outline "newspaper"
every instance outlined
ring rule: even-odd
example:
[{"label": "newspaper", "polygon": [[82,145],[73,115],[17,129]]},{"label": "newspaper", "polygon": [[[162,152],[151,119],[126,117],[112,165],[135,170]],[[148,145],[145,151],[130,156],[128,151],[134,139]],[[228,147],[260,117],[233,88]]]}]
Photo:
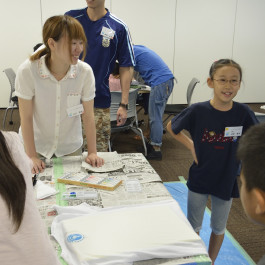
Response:
[{"label": "newspaper", "polygon": [[[85,201],[90,205],[102,207],[106,207],[124,205],[139,204],[163,200],[167,200],[172,198],[170,194],[164,186],[159,176],[146,159],[143,154],[139,153],[118,154],[115,152],[112,153],[107,153],[107,157],[105,153],[97,153],[103,157],[108,158],[110,154],[115,157],[114,161],[119,161],[122,165],[122,172],[121,170],[102,173],[95,173],[106,177],[110,177],[115,178],[122,179],[124,183],[113,191],[97,190],[99,194],[98,200],[91,201],[87,200]],[[126,189],[125,181],[131,179],[135,179],[139,180],[141,187],[141,192],[128,192]],[[66,185],[66,190],[69,191],[84,190],[84,187],[79,187],[71,185]],[[78,205],[86,200],[73,200],[67,204],[70,205]],[[69,167],[65,167],[65,159],[62,160],[64,172],[71,170],[72,171]],[[74,169],[78,171],[78,166]],[[80,171],[80,164],[79,169]]]},{"label": "newspaper", "polygon": [[69,172],[77,172],[81,170],[81,164],[83,160],[83,156],[64,156],[66,157],[62,157],[61,159],[64,173]]},{"label": "newspaper", "polygon": [[[86,169],[87,171],[92,172],[99,172],[97,173],[103,172],[101,173],[114,171],[121,170],[124,166],[124,164],[122,162],[120,157],[117,152],[98,152],[97,155],[102,158],[104,159],[104,165],[100,167],[93,167],[89,164],[84,161],[82,163],[82,167]],[[83,154],[83,158],[84,158],[88,155],[87,154],[85,151]]]},{"label": "newspaper", "polygon": [[126,173],[147,173],[156,174],[159,178],[161,182],[161,180],[159,176],[158,176],[156,172],[149,163],[146,159],[142,153],[130,153],[126,154],[120,154],[120,155],[122,162],[125,166],[123,170]]},{"label": "newspaper", "polygon": [[143,183],[141,191],[133,192],[128,192],[124,184],[119,187],[115,190],[110,192],[111,191],[102,191],[104,190],[99,191],[102,202],[103,207],[122,206],[138,204],[151,203],[153,202],[172,199],[172,197],[168,191],[162,183],[158,182],[154,182],[150,183]]},{"label": "newspaper", "polygon": [[57,214],[53,207],[56,203],[56,196],[54,195],[42,200],[37,200],[37,206],[41,216],[49,234],[50,234],[50,228],[52,223],[54,219]]},{"label": "newspaper", "polygon": [[[107,153],[107,155],[115,153],[115,161],[119,161],[122,166],[120,170],[102,173],[93,173],[101,176],[122,179],[123,183],[113,191],[102,190],[86,187],[64,184],[60,183],[60,185],[56,184],[54,176],[56,174],[60,176],[68,172],[87,172],[82,166],[82,163],[86,154],[82,156],[66,156],[59,159],[57,158],[46,167],[45,171],[38,176],[38,180],[55,188],[60,192],[57,187],[63,187],[64,192],[91,190],[97,191],[99,196],[95,199],[82,199],[62,200],[62,197],[60,193],[41,200],[37,200],[38,207],[45,224],[49,230],[52,222],[57,213],[53,210],[52,206],[56,204],[68,206],[75,206],[85,202],[92,206],[96,206],[101,208],[106,207],[131,205],[134,204],[139,204],[164,200],[172,199],[171,195],[164,186],[159,176],[146,159],[142,153],[136,153],[118,154],[115,152],[111,153]],[[140,191],[132,192],[128,192],[126,189],[126,180],[132,180],[139,180],[141,187]],[[103,154],[99,153],[102,157],[106,157],[104,153]]]},{"label": "newspaper", "polygon": [[37,176],[37,179],[42,181],[45,184],[50,183],[52,181],[53,173],[53,165],[52,161],[47,160],[50,162],[46,163],[45,161],[46,166],[45,169],[41,174],[40,172]]}]

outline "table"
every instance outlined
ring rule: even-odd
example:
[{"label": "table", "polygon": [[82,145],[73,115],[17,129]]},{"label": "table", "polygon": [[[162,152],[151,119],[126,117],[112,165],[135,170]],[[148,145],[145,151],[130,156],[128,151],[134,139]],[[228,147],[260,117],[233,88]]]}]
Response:
[{"label": "table", "polygon": [[[52,205],[56,204],[62,206],[73,206],[85,202],[90,205],[102,208],[117,206],[126,206],[138,204],[142,204],[167,201],[172,199],[170,194],[162,183],[161,179],[143,155],[139,153],[129,153],[127,154],[119,154],[121,160],[124,164],[123,170],[108,173],[109,176],[120,178],[124,180],[129,179],[136,179],[141,183],[142,191],[137,193],[136,192],[132,193],[127,192],[123,184],[113,191],[100,190],[96,189],[100,196],[96,199],[90,200],[74,200],[68,201],[62,200],[62,193],[67,190],[75,191],[82,189],[92,189],[88,188],[67,185],[55,182],[57,178],[66,172],[75,172],[81,169],[82,157],[72,157],[56,158],[50,161],[47,161],[47,169],[38,177],[55,188],[59,193],[43,200],[38,201],[39,209],[49,232],[52,221],[57,214]],[[134,262],[134,264],[143,265],[166,264],[185,264],[189,263],[196,264],[202,264],[207,265],[212,263],[207,255],[198,255],[200,256],[189,257],[178,259],[155,259],[151,260]],[[60,246],[52,239],[55,248],[60,252]],[[63,260],[61,264],[66,264]]]}]

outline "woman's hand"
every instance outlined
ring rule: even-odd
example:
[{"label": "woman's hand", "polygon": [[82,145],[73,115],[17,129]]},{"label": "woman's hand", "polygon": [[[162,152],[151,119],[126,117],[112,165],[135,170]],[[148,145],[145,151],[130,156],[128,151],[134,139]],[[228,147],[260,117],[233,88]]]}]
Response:
[{"label": "woman's hand", "polygon": [[93,153],[89,153],[91,154],[88,154],[85,160],[85,162],[87,162],[89,164],[93,167],[102,167],[100,166],[104,165],[104,159],[101,159],[103,158],[97,156],[97,154]]},{"label": "woman's hand", "polygon": [[43,161],[36,157],[31,157],[31,159],[33,163],[32,173],[34,174],[38,174],[44,171],[45,167],[45,163]]}]

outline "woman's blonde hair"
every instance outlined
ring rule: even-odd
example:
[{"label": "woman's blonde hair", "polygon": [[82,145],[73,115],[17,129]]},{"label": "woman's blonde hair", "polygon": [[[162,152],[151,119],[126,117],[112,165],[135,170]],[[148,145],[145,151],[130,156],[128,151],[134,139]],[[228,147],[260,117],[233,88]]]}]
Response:
[{"label": "woman's blonde hair", "polygon": [[37,60],[44,55],[47,54],[46,59],[46,63],[49,68],[49,63],[51,55],[51,51],[48,44],[48,41],[51,37],[55,41],[59,41],[62,37],[67,36],[69,43],[69,51],[71,54],[71,43],[73,39],[82,40],[84,45],[82,60],[84,60],[86,53],[86,49],[87,41],[85,33],[81,24],[74,18],[70,16],[66,15],[61,15],[57,16],[53,16],[47,19],[43,27],[42,33],[43,37],[43,42],[45,46],[44,48],[38,51],[31,56],[29,60],[33,61]]}]

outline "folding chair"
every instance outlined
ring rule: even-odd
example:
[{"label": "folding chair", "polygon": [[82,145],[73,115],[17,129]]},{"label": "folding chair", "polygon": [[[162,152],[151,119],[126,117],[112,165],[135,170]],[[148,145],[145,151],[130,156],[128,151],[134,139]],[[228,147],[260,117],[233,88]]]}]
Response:
[{"label": "folding chair", "polygon": [[[187,100],[187,104],[166,104],[164,114],[167,114],[167,117],[163,120],[163,124],[172,116],[174,116],[178,114],[183,110],[189,106],[191,105],[191,100],[194,89],[196,85],[196,84],[200,82],[197,78],[192,78],[192,79],[189,84],[187,89],[186,96]],[[164,127],[165,129],[165,126]]]},{"label": "folding chair", "polygon": [[[130,89],[129,94],[129,98],[127,114],[127,120],[124,125],[118,126],[117,125],[116,119],[117,115],[117,111],[119,107],[119,103],[121,102],[121,91],[112,91],[111,94],[110,118],[111,122],[111,133],[112,137],[114,137],[113,133],[121,132],[122,131],[131,130],[135,133],[141,137],[143,145],[145,151],[145,155],[147,155],[147,151],[145,139],[142,131],[139,127],[136,105],[136,101],[139,89]],[[111,141],[109,141],[109,151],[111,151]]]},{"label": "folding chair", "polygon": [[16,75],[13,69],[12,68],[8,68],[3,71],[6,75],[9,81],[11,90],[10,89],[9,105],[5,111],[3,122],[3,128],[4,130],[8,111],[9,110],[11,109],[11,117],[9,123],[11,126],[13,123],[12,119],[13,111],[14,109],[18,108],[18,100],[17,96],[13,96],[13,92],[15,91],[15,81]]}]

